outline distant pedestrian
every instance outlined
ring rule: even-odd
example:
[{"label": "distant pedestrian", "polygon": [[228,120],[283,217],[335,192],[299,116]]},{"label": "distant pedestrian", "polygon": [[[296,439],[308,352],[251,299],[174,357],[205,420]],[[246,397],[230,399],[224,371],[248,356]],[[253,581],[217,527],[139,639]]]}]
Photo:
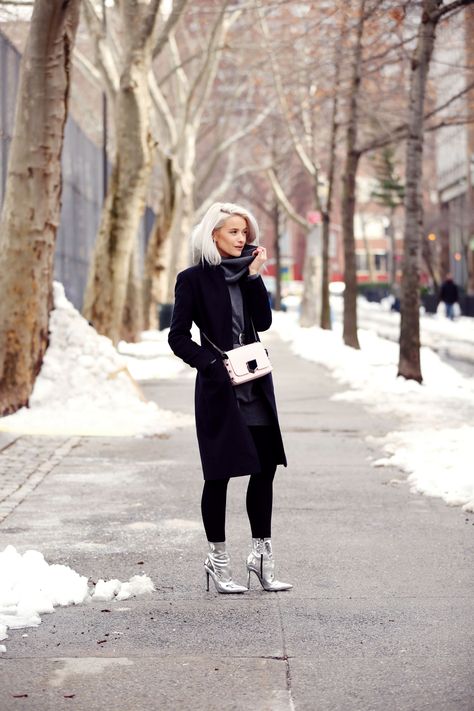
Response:
[{"label": "distant pedestrian", "polygon": [[459,292],[458,287],[454,281],[451,273],[448,273],[444,281],[441,286],[440,293],[440,301],[444,302],[445,306],[446,317],[452,320],[454,319],[454,304],[459,302]]},{"label": "distant pedestrian", "polygon": [[[227,487],[230,478],[250,474],[246,497],[246,504],[252,537],[251,551],[247,558],[248,586],[251,572],[257,576],[265,591],[280,591],[293,587],[275,579],[271,535],[273,480],[277,465],[287,463],[279,425],[271,372],[235,386],[232,382],[223,360],[229,351],[259,341],[257,331],[267,330],[271,326],[272,316],[267,290],[259,273],[267,258],[265,247],[258,246],[259,228],[253,215],[243,207],[228,203],[214,203],[192,233],[192,247],[197,264],[179,273],[176,281],[174,310],[169,335],[169,344],[174,353],[198,371],[195,386],[195,420],[204,479],[201,509],[209,550],[204,564],[208,590],[210,576],[219,593],[244,593],[248,588],[233,581],[226,544],[225,528]],[[245,362],[245,377],[257,370],[257,360]],[[191,339],[191,329],[193,321],[200,330],[200,345]]]}]

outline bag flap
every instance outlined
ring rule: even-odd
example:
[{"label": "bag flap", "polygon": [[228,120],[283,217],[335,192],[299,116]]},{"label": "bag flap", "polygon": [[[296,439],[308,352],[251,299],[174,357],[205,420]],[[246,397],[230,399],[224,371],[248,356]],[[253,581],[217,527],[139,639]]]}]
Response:
[{"label": "bag flap", "polygon": [[227,355],[233,370],[237,376],[243,376],[249,372],[247,365],[248,362],[254,360],[257,362],[257,371],[270,366],[268,356],[261,342],[256,342],[227,351]]}]

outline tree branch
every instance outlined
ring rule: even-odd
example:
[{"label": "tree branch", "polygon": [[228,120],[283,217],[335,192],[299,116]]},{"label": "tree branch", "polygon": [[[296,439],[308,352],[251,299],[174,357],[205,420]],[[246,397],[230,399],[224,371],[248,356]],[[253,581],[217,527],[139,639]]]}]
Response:
[{"label": "tree branch", "polygon": [[299,138],[291,119],[291,114],[283,88],[280,72],[269,41],[269,29],[261,8],[256,1],[255,4],[265,42],[267,53],[270,59],[275,86],[280,103],[282,114],[293,142],[295,150],[303,166],[310,175],[314,177],[316,173],[315,165],[308,155]]},{"label": "tree branch", "polygon": [[267,175],[270,181],[273,190],[278,201],[291,219],[293,220],[307,231],[311,230],[311,225],[307,220],[297,213],[295,209],[291,204],[284,191],[279,181],[273,168],[269,168],[267,171]]},{"label": "tree branch", "polygon": [[[402,140],[406,137],[408,130],[408,125],[404,123],[395,127],[384,137],[378,137],[368,142],[357,150],[362,154],[369,152],[376,149],[385,147],[391,144],[397,140]],[[474,81],[468,84],[464,89],[451,97],[445,102],[439,106],[425,114],[423,118],[425,121],[437,114],[458,99],[470,91],[474,88]],[[434,130],[432,127],[430,130]]]},{"label": "tree branch", "polygon": [[473,4],[474,0],[453,0],[452,2],[440,7],[432,16],[435,21],[437,21],[449,13],[451,13],[460,8]]},{"label": "tree branch", "polygon": [[248,135],[252,131],[258,127],[264,121],[271,111],[271,108],[268,108],[258,114],[255,119],[239,130],[236,131],[219,143],[213,152],[205,171],[201,179],[201,185],[205,185],[211,174],[220,156],[230,147],[241,139]]},{"label": "tree branch", "polygon": [[173,4],[173,8],[167,20],[156,41],[153,53],[153,60],[160,54],[168,39],[172,31],[182,14],[188,0],[175,0]]}]

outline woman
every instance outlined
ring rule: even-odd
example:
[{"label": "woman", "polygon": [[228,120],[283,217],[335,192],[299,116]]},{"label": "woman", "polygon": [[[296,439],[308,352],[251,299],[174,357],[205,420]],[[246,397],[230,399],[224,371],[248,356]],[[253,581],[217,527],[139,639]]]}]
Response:
[{"label": "woman", "polygon": [[[257,331],[270,328],[272,317],[267,293],[259,273],[266,260],[266,249],[258,246],[259,230],[254,216],[242,207],[227,203],[214,203],[191,235],[193,251],[198,263],[178,274],[175,291],[175,303],[169,335],[169,344],[174,353],[198,371],[195,390],[195,411],[197,435],[204,477],[201,511],[210,550],[204,564],[208,590],[210,575],[219,593],[240,593],[249,589],[232,581],[229,556],[226,549],[225,526],[226,495],[229,478],[250,474],[246,500],[252,535],[252,549],[247,559],[248,587],[252,571],[257,577],[265,591],[279,591],[293,587],[275,579],[271,539],[272,494],[273,478],[278,464],[287,464],[279,426],[271,373],[238,386],[232,385],[219,350],[225,351],[258,340]],[[200,328],[201,346],[191,339],[192,321]]]}]

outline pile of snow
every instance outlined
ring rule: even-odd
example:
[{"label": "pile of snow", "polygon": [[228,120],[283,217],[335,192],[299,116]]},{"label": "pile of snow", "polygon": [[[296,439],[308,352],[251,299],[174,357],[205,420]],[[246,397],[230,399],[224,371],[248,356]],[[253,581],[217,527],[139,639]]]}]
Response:
[{"label": "pile of snow", "polygon": [[162,331],[152,330],[142,332],[140,341],[136,343],[128,343],[124,341],[120,341],[117,348],[130,373],[135,380],[169,379],[177,377],[185,369],[185,364],[173,354],[168,344],[169,328]]},{"label": "pile of snow", "polygon": [[108,581],[101,579],[96,584],[95,589],[92,595],[92,599],[96,601],[109,601],[114,598],[118,600],[124,600],[136,595],[152,592],[155,588],[152,581],[148,576],[141,574],[132,576],[128,582],[124,583],[117,579],[113,579]]},{"label": "pile of snow", "polygon": [[[94,588],[89,587],[87,578],[65,565],[53,564],[49,565],[39,551],[29,550],[22,555],[10,544],[0,554],[0,640],[7,639],[7,629],[18,629],[28,627],[37,627],[41,622],[41,614],[54,612],[54,607],[89,603],[93,600],[102,601],[115,599],[124,600],[136,595],[154,591],[155,587],[147,575],[133,575],[128,582],[122,583],[116,579],[106,582],[100,579]],[[0,652],[6,651],[5,645],[0,645]]]},{"label": "pile of snow", "polygon": [[296,314],[274,313],[273,326],[283,340],[291,342],[292,349],[296,354],[329,368],[336,379],[351,389],[332,397],[337,400],[360,402],[369,405],[372,410],[392,416],[396,422],[397,430],[385,436],[381,442],[389,457],[376,461],[376,466],[395,465],[409,473],[408,480],[414,490],[433,496],[441,497],[449,504],[463,505],[464,510],[474,512],[474,469],[467,451],[472,451],[474,433],[474,383],[445,363],[429,348],[421,348],[423,385],[397,377],[398,345],[381,338],[371,331],[359,330],[360,352],[343,345],[341,324],[336,324],[333,331],[326,331],[316,327],[302,329],[297,323]]},{"label": "pile of snow", "polygon": [[188,416],[160,409],[155,403],[146,401],[137,384],[131,376],[123,359],[117,352],[110,340],[96,332],[66,298],[61,284],[54,282],[54,308],[50,316],[50,340],[39,375],[36,380],[29,407],[20,409],[17,413],[0,419],[0,430],[34,434],[46,434],[116,436],[156,435],[176,426],[191,424],[192,420]]},{"label": "pile of snow", "polygon": [[[441,355],[468,363],[474,364],[474,318],[460,316],[453,320],[446,318],[444,304],[440,303],[436,314],[424,314],[424,309],[420,309],[420,325],[421,343],[434,350]],[[373,332],[380,336],[398,343],[400,327],[400,313],[390,310],[394,298],[390,295],[379,303],[367,301],[364,297],[357,297],[358,325]],[[331,297],[331,310],[333,318],[338,322],[342,322],[343,314],[343,299],[335,297]]]}]

